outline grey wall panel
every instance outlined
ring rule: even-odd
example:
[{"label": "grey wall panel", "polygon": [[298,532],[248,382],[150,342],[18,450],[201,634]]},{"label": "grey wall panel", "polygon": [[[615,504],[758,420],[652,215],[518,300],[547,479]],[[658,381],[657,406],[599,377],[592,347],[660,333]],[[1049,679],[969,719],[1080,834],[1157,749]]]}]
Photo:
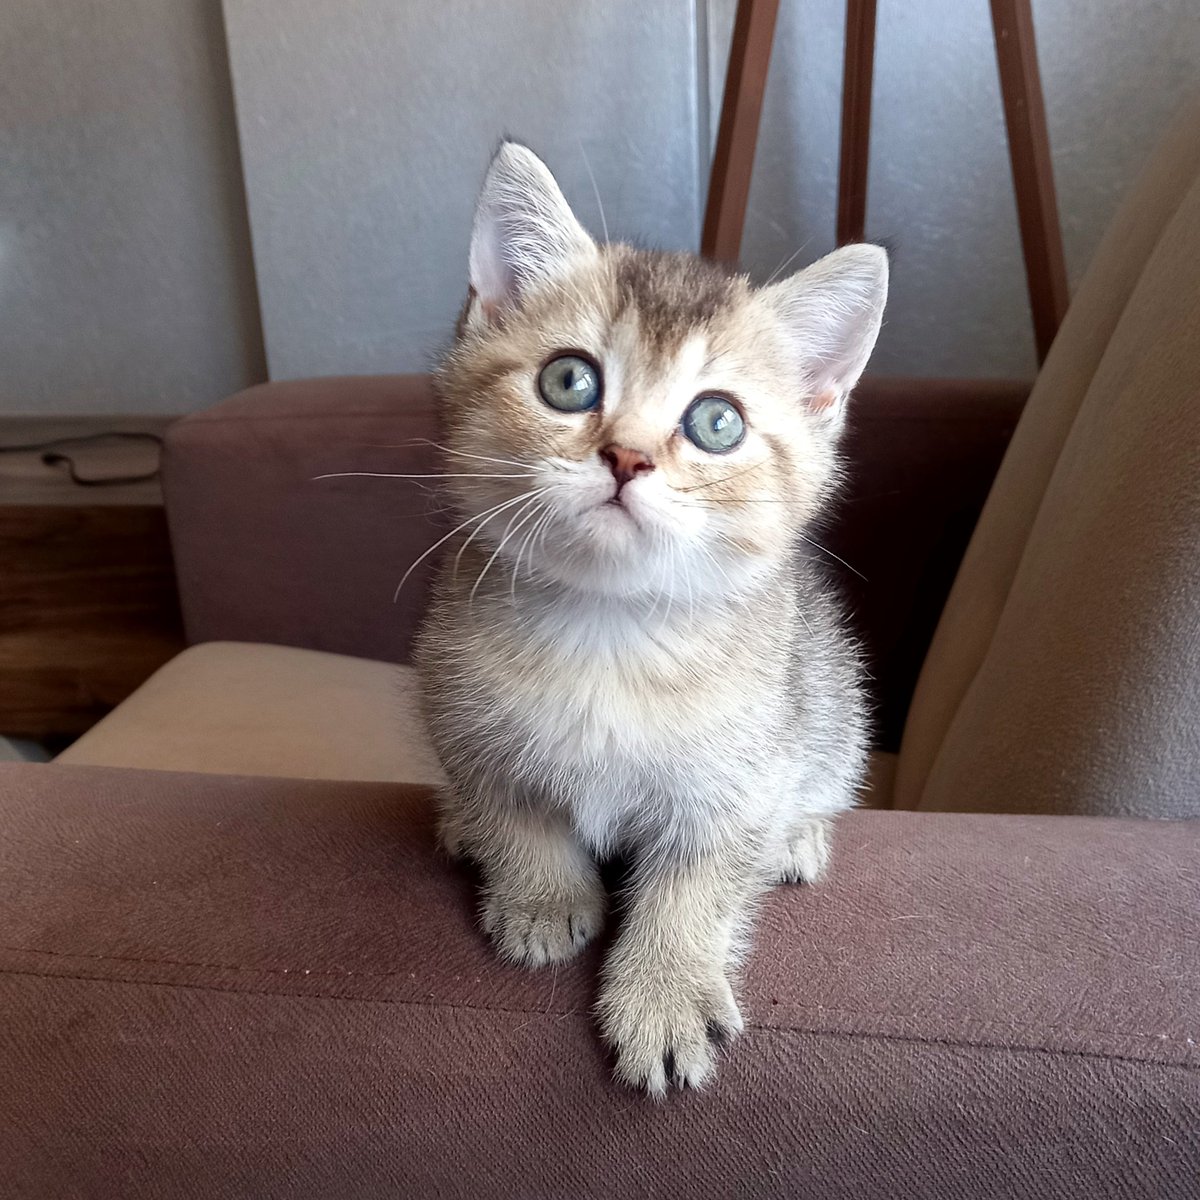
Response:
[{"label": "grey wall panel", "polygon": [[890,239],[896,248],[895,281],[886,327],[875,364],[877,370],[903,374],[1033,376],[1036,366],[988,5],[938,0],[933,5],[882,5],[878,27],[877,84],[873,107],[873,163],[868,219],[871,234]]},{"label": "grey wall panel", "polygon": [[207,404],[261,376],[263,365],[220,11],[209,0],[6,0],[0,8],[0,413],[173,412]]},{"label": "grey wall panel", "polygon": [[[985,0],[928,0],[920,4],[879,4],[867,236],[889,240],[895,249],[892,298],[873,369],[896,374],[1032,376],[1035,364],[989,15]],[[1035,0],[1034,10],[1069,271],[1077,282],[1118,202],[1176,107],[1200,81],[1200,5],[1190,0]],[[753,273],[765,276],[792,253],[802,266],[833,246],[845,6],[838,0],[782,5],[769,81],[744,246],[744,262]],[[712,122],[719,108],[735,0],[708,0]]]},{"label": "grey wall panel", "polygon": [[1200,4],[1195,0],[1035,0],[1034,9],[1069,271],[1074,281],[1084,271],[1118,204],[1182,102],[1200,88]]},{"label": "grey wall panel", "polygon": [[601,222],[587,168],[590,161],[611,233],[678,249],[697,245],[700,205],[695,12],[686,0],[628,0],[550,5],[542,0],[356,0],[300,0],[285,6],[270,0],[224,0],[271,377],[424,368],[446,339],[463,298],[472,203],[490,153],[505,132],[525,140],[546,157],[584,222],[599,233]]},{"label": "grey wall panel", "polygon": [[[587,224],[601,226],[584,155],[591,160],[612,233],[683,248],[696,244],[707,166],[705,143],[715,129],[735,0],[614,0],[549,4],[542,0],[225,0],[274,375],[422,368],[445,337],[462,295],[471,201],[489,151],[503,131],[522,136],[548,157]],[[265,372],[220,9],[211,0],[9,0],[0,7],[0,413],[187,411],[259,378]],[[920,5],[881,3],[869,232],[896,245],[894,298],[875,366],[894,373],[1030,374],[1033,355],[986,3],[931,0]],[[1070,273],[1077,280],[1120,197],[1181,97],[1200,82],[1200,5],[1190,0],[1034,0]],[[844,4],[823,0],[782,5],[745,246],[746,265],[763,277],[793,253],[798,266],[832,247]]]}]

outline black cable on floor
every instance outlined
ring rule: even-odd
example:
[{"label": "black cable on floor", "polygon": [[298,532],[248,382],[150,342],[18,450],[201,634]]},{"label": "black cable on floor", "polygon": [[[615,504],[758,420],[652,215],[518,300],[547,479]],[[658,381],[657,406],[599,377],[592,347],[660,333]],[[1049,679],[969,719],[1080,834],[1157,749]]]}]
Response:
[{"label": "black cable on floor", "polygon": [[118,439],[133,441],[153,442],[160,448],[163,444],[163,437],[147,432],[126,432],[114,431],[83,435],[67,436],[38,443],[11,445],[0,445],[0,454],[13,453],[41,453],[41,461],[48,466],[65,466],[72,482],[81,487],[97,487],[125,485],[156,480],[161,472],[157,466],[153,471],[138,475],[91,478],[81,476],[71,455],[62,448],[75,444]]}]

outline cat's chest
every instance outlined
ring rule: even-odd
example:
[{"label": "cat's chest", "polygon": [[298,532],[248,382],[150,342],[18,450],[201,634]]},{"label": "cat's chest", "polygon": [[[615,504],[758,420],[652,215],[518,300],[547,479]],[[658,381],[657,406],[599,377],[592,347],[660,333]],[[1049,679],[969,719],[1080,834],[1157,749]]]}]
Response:
[{"label": "cat's chest", "polygon": [[648,757],[661,758],[670,748],[704,735],[705,728],[721,719],[721,711],[734,702],[734,691],[705,658],[701,648],[685,635],[671,637],[637,625],[594,622],[575,637],[549,636],[540,628],[516,627],[497,639],[476,666],[496,712],[510,725],[513,737],[523,742],[529,753],[564,766],[587,767],[603,762],[609,769],[623,761],[644,762]]},{"label": "cat's chest", "polygon": [[622,655],[600,654],[589,656],[565,654],[543,646],[526,646],[492,665],[491,679],[498,706],[520,730],[530,745],[565,762],[641,757],[696,724],[696,696],[689,693],[681,672],[666,669],[631,652]]}]

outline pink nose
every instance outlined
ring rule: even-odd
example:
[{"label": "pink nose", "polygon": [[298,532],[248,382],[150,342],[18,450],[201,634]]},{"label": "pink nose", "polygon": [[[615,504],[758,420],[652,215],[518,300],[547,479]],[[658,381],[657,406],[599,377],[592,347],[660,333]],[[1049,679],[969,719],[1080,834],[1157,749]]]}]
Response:
[{"label": "pink nose", "polygon": [[655,466],[654,462],[643,452],[614,444],[610,444],[599,451],[600,456],[608,465],[617,483],[618,491],[635,477],[653,470]]}]

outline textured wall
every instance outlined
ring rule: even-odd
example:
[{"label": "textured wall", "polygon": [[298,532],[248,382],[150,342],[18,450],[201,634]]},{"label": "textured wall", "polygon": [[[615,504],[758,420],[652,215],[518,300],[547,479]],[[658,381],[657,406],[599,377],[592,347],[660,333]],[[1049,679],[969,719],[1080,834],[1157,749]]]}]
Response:
[{"label": "textured wall", "polygon": [[425,368],[446,339],[465,294],[468,238],[474,196],[497,137],[506,132],[526,140],[550,162],[584,222],[599,234],[601,222],[588,172],[590,162],[611,233],[681,248],[697,244],[700,200],[696,29],[692,5],[684,0],[627,0],[549,5],[540,0],[456,0],[419,4],[382,0],[297,0],[284,11],[275,0],[224,0],[270,371],[273,377]]},{"label": "textured wall", "polygon": [[0,8],[0,413],[183,411],[209,403],[263,373],[262,359],[219,9],[207,0],[6,0]]},{"label": "textured wall", "polygon": [[[885,239],[895,248],[892,300],[873,369],[897,374],[1031,376],[1035,363],[989,17],[986,0],[880,0],[878,21],[867,236]],[[1069,273],[1077,281],[1117,203],[1178,103],[1200,83],[1200,3],[1189,0],[1033,0]],[[743,257],[754,274],[766,275],[794,252],[799,266],[833,247],[844,8],[831,0],[805,4],[784,2],[780,10]],[[735,0],[709,0],[711,104],[718,113]]]},{"label": "textured wall", "polygon": [[[237,101],[236,125],[218,0],[9,0],[0,6],[0,412],[181,411],[204,405],[264,373],[259,306],[273,376],[422,368],[445,337],[462,296],[471,203],[489,151],[504,131],[525,137],[549,159],[586,223],[602,227],[585,161],[590,159],[612,233],[672,247],[695,246],[735,0],[442,0],[419,4],[404,0],[224,0]],[[1031,375],[1034,361],[986,0],[884,0],[880,5],[869,232],[896,247],[894,294],[875,369],[906,374]],[[1183,94],[1200,83],[1200,2],[1188,0],[1034,0],[1069,266],[1077,280],[1120,196]],[[832,247],[844,4],[839,0],[783,0],[745,246],[747,267],[763,277],[792,254],[797,267]],[[240,132],[259,280],[256,295],[238,146]]]}]

